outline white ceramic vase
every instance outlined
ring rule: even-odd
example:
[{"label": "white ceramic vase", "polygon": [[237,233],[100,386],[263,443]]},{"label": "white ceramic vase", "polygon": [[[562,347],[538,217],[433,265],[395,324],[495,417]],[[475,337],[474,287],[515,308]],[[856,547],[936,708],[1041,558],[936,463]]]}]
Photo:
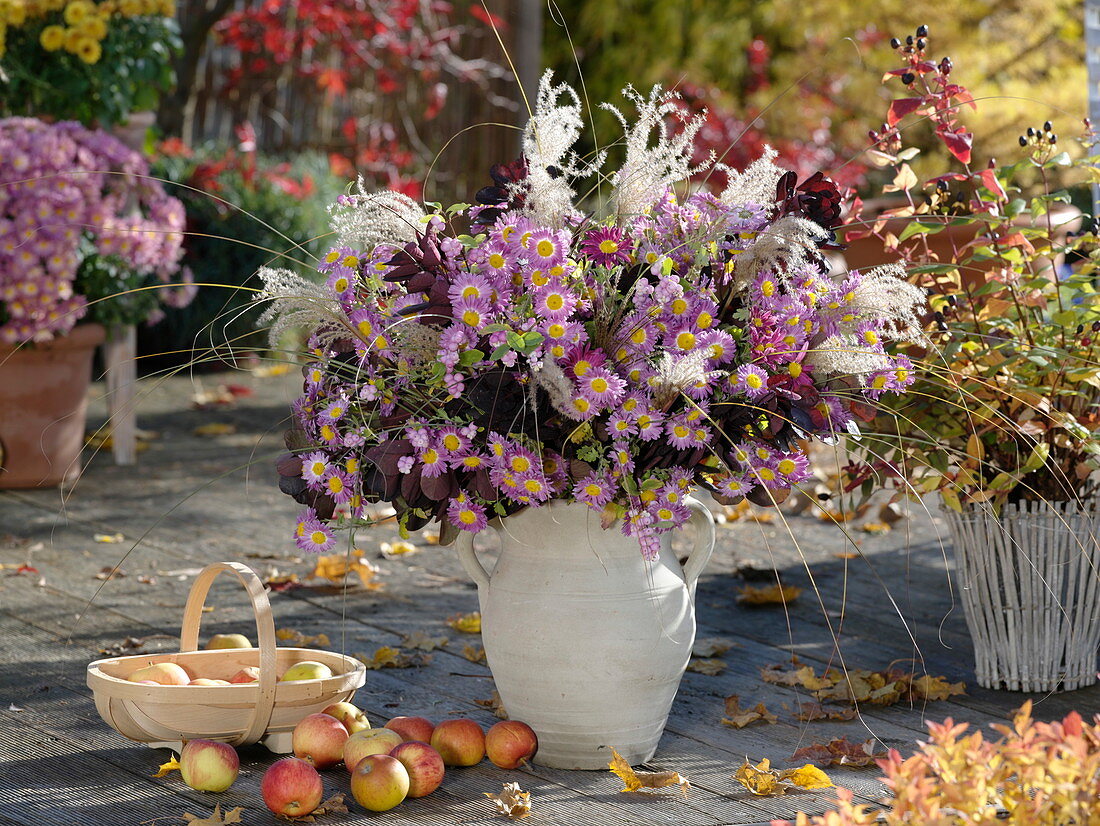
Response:
[{"label": "white ceramic vase", "polygon": [[500,538],[502,549],[492,572],[487,572],[473,551],[473,534],[462,532],[456,544],[462,565],[478,585],[484,649],[508,717],[528,723],[540,738],[534,763],[565,769],[606,769],[613,747],[632,764],[646,762],[654,755],[695,639],[694,595],[696,582],[712,553],[715,536],[713,517],[701,503],[689,499],[696,544],[682,569],[666,536],[657,560],[645,561],[636,540],[622,535],[617,527],[603,531],[598,515],[583,504],[555,501],[543,507],[526,509],[493,526]]}]

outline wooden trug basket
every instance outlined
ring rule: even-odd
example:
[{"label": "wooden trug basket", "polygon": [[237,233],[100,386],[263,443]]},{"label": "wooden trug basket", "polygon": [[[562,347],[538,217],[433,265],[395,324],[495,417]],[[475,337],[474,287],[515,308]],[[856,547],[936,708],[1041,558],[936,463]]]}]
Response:
[{"label": "wooden trug basket", "polygon": [[[203,738],[226,742],[236,746],[260,742],[275,753],[291,752],[291,731],[307,715],[319,712],[332,703],[350,700],[365,682],[366,666],[352,657],[317,649],[276,647],[275,628],[265,587],[252,568],[233,562],[209,564],[195,579],[184,610],[179,653],[134,655],[96,660],[87,667],[87,685],[92,689],[98,713],[109,726],[128,738],[156,747],[179,749],[186,740]],[[203,605],[213,580],[222,572],[234,573],[251,598],[258,634],[258,648],[197,651]],[[137,669],[159,662],[176,662],[198,677],[228,679],[246,666],[259,666],[258,682],[220,686],[159,686],[128,682],[127,677]],[[334,677],[281,683],[277,677],[295,663],[307,660],[328,664]]]}]

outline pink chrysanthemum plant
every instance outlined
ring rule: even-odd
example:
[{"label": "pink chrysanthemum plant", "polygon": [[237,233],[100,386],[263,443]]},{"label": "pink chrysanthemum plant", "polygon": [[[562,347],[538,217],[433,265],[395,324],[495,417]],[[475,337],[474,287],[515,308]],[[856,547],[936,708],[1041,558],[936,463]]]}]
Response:
[{"label": "pink chrysanthemum plant", "polygon": [[182,202],[167,195],[159,182],[151,178],[145,158],[110,135],[70,122],[50,124],[31,118],[0,119],[0,344],[46,341],[64,334],[91,311],[91,318],[108,323],[136,323],[157,318],[161,302],[182,307],[193,294],[187,283],[150,291],[139,288],[170,283],[179,270],[185,217]]},{"label": "pink chrysanthemum plant", "polygon": [[[900,267],[830,276],[823,254],[839,214],[840,192],[819,174],[803,187],[765,156],[741,173],[729,172],[730,184],[721,195],[677,193],[696,168],[688,161],[699,120],[675,123],[675,97],[655,89],[648,98],[626,90],[639,115],[633,125],[620,115],[626,134],[626,162],[600,182],[610,188],[610,216],[598,219],[575,206],[574,181],[601,172],[602,157],[585,167],[570,151],[582,125],[576,93],[545,76],[525,138],[523,159],[493,170],[494,185],[479,192],[479,205],[424,208],[394,192],[347,195],[332,210],[337,245],[320,266],[327,284],[318,286],[280,270],[263,271],[273,337],[292,324],[311,328],[304,392],[293,407],[297,425],[288,435],[290,453],[279,461],[282,489],[307,507],[298,522],[297,542],[305,550],[325,550],[334,542],[330,526],[355,525],[370,502],[392,502],[404,530],[439,520],[444,536],[483,529],[488,520],[556,500],[583,502],[654,555],[661,535],[689,518],[683,498],[700,486],[722,501],[780,502],[809,475],[802,440],[855,432],[881,394],[901,392],[912,380],[911,364],[887,351],[887,341],[916,337],[925,294],[900,279]],[[455,218],[472,228],[470,235],[450,231]]]}]

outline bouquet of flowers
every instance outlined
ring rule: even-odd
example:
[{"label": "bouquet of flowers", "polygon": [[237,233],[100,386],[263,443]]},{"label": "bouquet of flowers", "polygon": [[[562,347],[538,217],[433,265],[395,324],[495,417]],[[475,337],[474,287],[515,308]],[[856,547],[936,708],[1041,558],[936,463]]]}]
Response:
[{"label": "bouquet of flowers", "polygon": [[[582,127],[579,97],[545,75],[519,160],[492,169],[494,184],[478,192],[478,205],[421,206],[392,191],[344,196],[331,210],[337,243],[319,267],[327,280],[319,286],[281,270],[263,270],[273,338],[292,324],[311,328],[304,392],[293,407],[298,426],[286,437],[292,453],[279,460],[282,489],[307,506],[296,524],[297,543],[306,550],[324,551],[335,542],[331,525],[355,525],[368,502],[392,502],[404,530],[440,520],[445,541],[458,530],[479,531],[490,519],[559,499],[585,503],[638,542],[647,558],[657,553],[660,535],[689,518],[683,498],[699,485],[722,501],[779,502],[809,474],[801,440],[813,435],[830,440],[874,416],[878,396],[903,390],[912,380],[910,362],[887,351],[886,341],[918,337],[923,292],[903,281],[898,267],[831,277],[823,256],[841,212],[839,190],[819,173],[800,184],[773,164],[770,151],[739,174],[728,169],[729,185],[721,194],[676,194],[676,187],[700,170],[689,161],[700,118],[678,120],[675,97],[655,88],[648,98],[626,89],[639,114],[634,124],[615,110],[625,129],[625,164],[596,185],[610,186],[609,215],[603,219],[576,207],[574,184],[586,176],[602,176],[603,155],[585,164],[570,151]],[[471,233],[451,229],[466,222]]]},{"label": "bouquet of flowers", "polygon": [[132,111],[155,109],[160,93],[170,89],[174,81],[172,55],[182,47],[175,18],[175,0],[0,0],[0,79],[6,92],[0,99],[0,115],[28,115],[78,120],[88,125],[108,126],[125,122]]},{"label": "bouquet of flowers", "polygon": [[91,308],[92,318],[107,323],[135,323],[156,318],[160,301],[177,306],[185,305],[194,291],[188,284],[148,290],[143,287],[168,284],[179,268],[185,218],[181,202],[167,195],[159,182],[151,178],[145,158],[106,133],[89,130],[74,121],[50,125],[36,119],[16,118],[0,120],[0,342],[11,344],[52,339],[69,331]]}]

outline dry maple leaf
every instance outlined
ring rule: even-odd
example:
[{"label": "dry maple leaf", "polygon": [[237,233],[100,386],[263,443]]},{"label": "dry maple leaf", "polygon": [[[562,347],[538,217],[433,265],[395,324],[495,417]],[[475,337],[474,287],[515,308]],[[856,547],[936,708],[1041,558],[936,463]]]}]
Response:
[{"label": "dry maple leaf", "polygon": [[674,786],[678,786],[686,798],[691,785],[687,779],[675,771],[650,772],[636,772],[616,750],[612,747],[612,759],[609,765],[609,770],[620,778],[625,785],[621,792],[627,792],[646,791]]},{"label": "dry maple leaf", "polygon": [[419,548],[409,541],[403,540],[397,540],[393,542],[382,542],[379,547],[380,551],[385,558],[389,559],[417,552]]},{"label": "dry maple leaf", "polygon": [[789,671],[783,671],[782,666],[776,665],[767,667],[761,670],[761,675],[764,682],[786,686],[801,686],[809,690],[814,691],[831,688],[835,683],[831,679],[817,677],[812,666],[805,666]]},{"label": "dry maple leaf", "polygon": [[237,430],[236,425],[229,423],[218,423],[214,422],[199,426],[194,429],[193,435],[203,437],[212,437],[235,434]]},{"label": "dry maple leaf", "polygon": [[324,801],[315,809],[310,813],[306,815],[297,817],[293,817],[282,815],[276,815],[276,819],[283,820],[294,823],[315,822],[318,817],[322,817],[329,814],[348,813],[349,811],[346,805],[344,805],[344,794],[336,794]]},{"label": "dry maple leaf", "polygon": [[710,676],[716,676],[722,673],[726,669],[727,665],[722,659],[700,659],[696,658],[689,661],[686,670]]},{"label": "dry maple leaf", "polygon": [[796,750],[790,761],[808,760],[820,766],[841,765],[856,767],[864,767],[872,765],[878,759],[885,756],[885,752],[876,752],[874,748],[875,740],[870,739],[862,743],[852,742],[843,737],[833,739],[827,744],[815,744]]},{"label": "dry maple leaf", "polygon": [[481,646],[475,646],[468,644],[463,646],[462,655],[468,660],[473,663],[486,662],[485,649]]},{"label": "dry maple leaf", "polygon": [[871,521],[857,525],[857,530],[865,533],[874,534],[882,534],[887,533],[892,530],[892,526],[885,522]]},{"label": "dry maple leaf", "polygon": [[348,554],[341,554],[323,555],[317,558],[314,570],[308,577],[313,578],[323,578],[336,583],[342,583],[349,574],[354,574],[358,576],[362,585],[369,590],[381,590],[384,586],[374,579],[380,572],[379,568],[363,558],[364,554],[363,550],[356,548]]},{"label": "dry maple leaf", "polygon": [[476,611],[466,614],[460,614],[452,616],[446,621],[448,626],[461,633],[476,634],[481,634],[481,615],[480,611]]},{"label": "dry maple leaf", "polygon": [[855,718],[857,712],[854,707],[847,707],[839,709],[824,709],[820,703],[814,702],[799,703],[799,711],[794,715],[799,722],[832,721],[847,721]]},{"label": "dry maple leaf", "polygon": [[115,544],[121,543],[125,541],[125,536],[121,533],[116,533],[112,534],[94,534],[94,541],[98,543]]},{"label": "dry maple leaf", "polygon": [[384,668],[407,668],[427,665],[432,660],[432,655],[428,653],[409,654],[391,646],[381,646],[371,657],[361,653],[352,655],[363,663],[368,669],[377,670]]},{"label": "dry maple leaf", "polygon": [[946,700],[951,696],[965,694],[965,683],[961,682],[955,683],[948,683],[944,677],[934,677],[927,674],[911,681],[911,690],[916,699],[938,700]]},{"label": "dry maple leaf", "polygon": [[295,629],[285,628],[276,630],[275,635],[278,640],[291,642],[298,647],[312,647],[316,646],[327,647],[331,645],[330,641],[326,634],[322,633],[310,636],[303,633]]},{"label": "dry maple leaf", "polygon": [[425,651],[432,651],[447,645],[450,638],[443,636],[435,637],[431,637],[420,630],[411,634],[405,635],[402,640],[402,645],[406,648]]},{"label": "dry maple leaf", "polygon": [[758,586],[746,585],[741,587],[738,591],[737,601],[742,604],[754,606],[787,604],[793,601],[801,594],[803,589],[797,586],[782,586],[777,583],[766,586]]},{"label": "dry maple leaf", "polygon": [[762,721],[772,724],[777,723],[777,716],[767,711],[763,703],[759,703],[752,709],[741,709],[739,695],[734,694],[725,697],[725,717],[719,722],[723,725],[739,729],[753,722]]},{"label": "dry maple leaf", "polygon": [[489,793],[482,793],[493,802],[498,813],[513,819],[522,819],[528,817],[531,811],[530,793],[523,791],[518,784],[514,783],[503,783],[501,792],[497,794]]},{"label": "dry maple leaf", "polygon": [[160,765],[157,772],[150,777],[157,778],[164,777],[171,772],[180,770],[180,765],[177,756],[173,754],[169,761]]},{"label": "dry maple leaf", "polygon": [[703,638],[701,639],[696,639],[692,649],[692,656],[696,657],[705,658],[719,656],[731,649],[736,644],[731,641],[719,638]]},{"label": "dry maple leaf", "polygon": [[508,719],[508,714],[503,704],[498,691],[494,690],[490,698],[473,701],[480,706],[492,710],[495,716],[501,719]]},{"label": "dry maple leaf", "polygon": [[800,768],[780,771],[771,768],[770,762],[766,757],[755,766],[751,765],[747,758],[744,763],[732,777],[755,796],[771,796],[784,794],[790,789],[795,787],[809,790],[829,788],[834,785],[824,772],[812,765],[806,764]]},{"label": "dry maple leaf", "polygon": [[422,530],[421,535],[426,544],[433,546],[438,546],[440,539],[440,535],[438,531]]},{"label": "dry maple leaf", "polygon": [[236,807],[226,811],[223,816],[220,809],[220,805],[216,805],[214,811],[210,817],[202,818],[186,812],[183,816],[186,823],[190,826],[226,826],[243,822],[241,814],[243,807]]}]

